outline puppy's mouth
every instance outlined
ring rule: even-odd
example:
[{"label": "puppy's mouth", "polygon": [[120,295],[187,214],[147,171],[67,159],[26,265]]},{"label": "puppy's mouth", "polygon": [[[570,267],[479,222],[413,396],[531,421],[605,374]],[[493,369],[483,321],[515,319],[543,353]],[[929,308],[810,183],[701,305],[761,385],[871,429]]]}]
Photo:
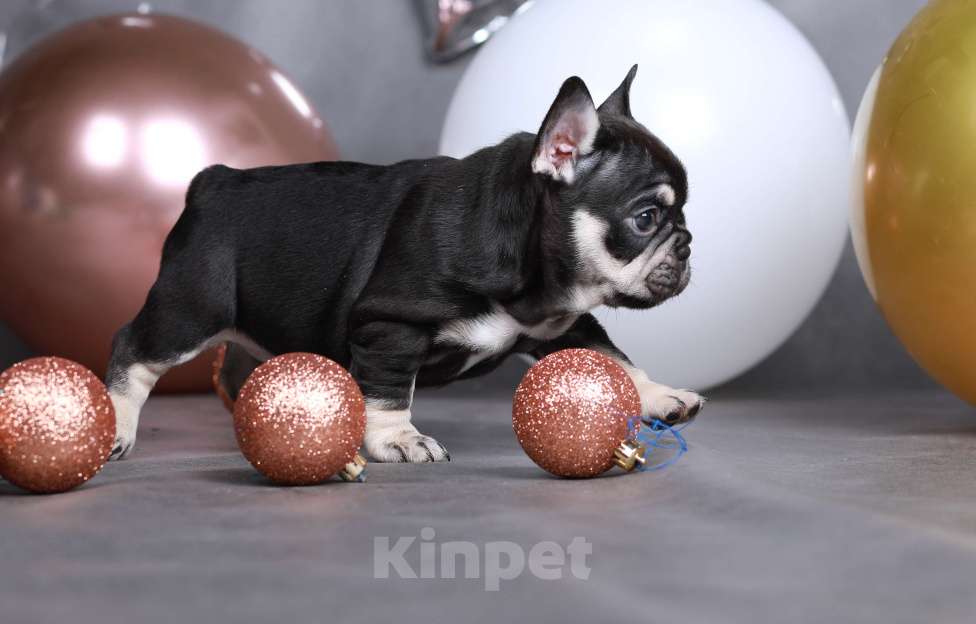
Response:
[{"label": "puppy's mouth", "polygon": [[678,260],[671,256],[650,271],[646,280],[647,287],[653,299],[659,302],[681,293],[687,285],[690,278],[690,270],[687,262]]},{"label": "puppy's mouth", "polygon": [[690,280],[690,264],[685,260],[681,260],[670,254],[650,271],[645,280],[647,296],[641,297],[620,293],[615,294],[604,303],[610,307],[621,307],[639,309],[651,308],[681,293],[687,286]]}]

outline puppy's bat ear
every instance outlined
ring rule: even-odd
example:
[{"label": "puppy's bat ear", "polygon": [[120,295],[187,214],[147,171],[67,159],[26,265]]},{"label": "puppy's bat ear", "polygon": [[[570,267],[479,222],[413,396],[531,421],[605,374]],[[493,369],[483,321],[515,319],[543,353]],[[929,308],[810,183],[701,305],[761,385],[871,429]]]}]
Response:
[{"label": "puppy's bat ear", "polygon": [[576,162],[579,158],[591,152],[599,127],[599,119],[594,103],[584,82],[578,77],[574,76],[564,82],[543,123],[537,136],[533,155],[532,168],[534,172],[568,184],[574,182]]},{"label": "puppy's bat ear", "polygon": [[635,77],[638,65],[634,64],[623,81],[617,88],[599,107],[599,112],[626,116],[631,118],[630,100],[629,96],[631,85]]}]

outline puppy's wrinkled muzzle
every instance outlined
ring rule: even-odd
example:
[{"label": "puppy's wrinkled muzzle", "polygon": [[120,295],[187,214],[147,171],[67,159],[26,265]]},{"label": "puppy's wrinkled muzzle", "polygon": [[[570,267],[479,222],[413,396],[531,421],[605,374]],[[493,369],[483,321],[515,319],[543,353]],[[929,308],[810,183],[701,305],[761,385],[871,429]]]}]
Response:
[{"label": "puppy's wrinkled muzzle", "polygon": [[681,293],[688,284],[690,272],[686,259],[679,258],[677,254],[671,253],[666,259],[651,270],[646,279],[647,288],[654,300],[658,303]]}]

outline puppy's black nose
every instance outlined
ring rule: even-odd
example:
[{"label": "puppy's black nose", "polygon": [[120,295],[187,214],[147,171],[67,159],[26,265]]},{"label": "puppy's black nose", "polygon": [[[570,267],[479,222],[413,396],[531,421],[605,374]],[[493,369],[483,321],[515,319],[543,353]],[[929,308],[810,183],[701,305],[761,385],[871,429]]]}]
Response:
[{"label": "puppy's black nose", "polygon": [[675,243],[675,255],[682,261],[687,260],[690,256],[690,243],[692,239],[691,233],[683,229],[677,231],[677,239]]}]

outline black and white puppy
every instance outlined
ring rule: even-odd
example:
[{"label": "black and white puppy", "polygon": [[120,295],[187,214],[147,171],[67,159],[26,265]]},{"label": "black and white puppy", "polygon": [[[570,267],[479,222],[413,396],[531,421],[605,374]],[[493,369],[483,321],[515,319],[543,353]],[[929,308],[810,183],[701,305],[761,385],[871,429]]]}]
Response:
[{"label": "black and white puppy", "polygon": [[421,462],[449,459],[444,446],[414,428],[410,410],[415,385],[441,384],[490,371],[513,352],[537,358],[562,348],[581,347],[603,351],[624,365],[640,392],[644,416],[677,423],[694,417],[704,402],[697,394],[654,383],[616,348],[589,310],[601,305],[649,308],[683,291],[689,280],[690,236],[682,210],[688,193],[685,169],[673,153],[631,115],[628,95],[637,66],[598,109],[581,78],[570,77],[562,86],[537,135],[522,132],[462,159],[438,158],[378,166],[348,162],[327,162],[238,170],[216,165],[198,173],[188,189],[185,209],[165,243],[159,275],[138,315],[115,336],[107,380],[119,424],[113,458],[125,457],[135,443],[139,412],[156,380],[170,368],[221,342],[231,343],[221,379],[233,398],[249,371],[273,354],[306,350],[324,355],[347,367],[367,397],[366,449],[374,460]]}]

